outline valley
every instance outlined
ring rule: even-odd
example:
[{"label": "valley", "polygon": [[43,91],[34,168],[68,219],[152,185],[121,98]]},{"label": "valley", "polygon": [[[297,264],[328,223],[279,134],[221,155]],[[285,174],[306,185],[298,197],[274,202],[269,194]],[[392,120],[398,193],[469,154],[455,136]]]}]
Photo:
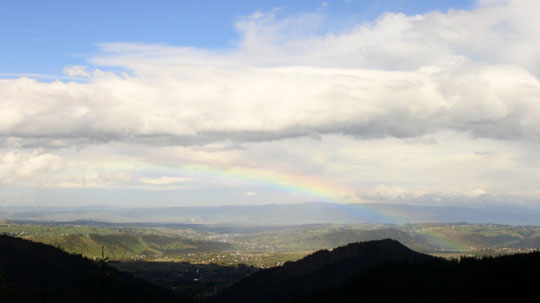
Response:
[{"label": "valley", "polygon": [[[375,240],[394,239],[409,249],[435,257],[444,257],[452,262],[464,258],[507,255],[537,251],[540,246],[540,227],[485,224],[325,224],[314,224],[291,226],[238,226],[226,225],[107,223],[81,221],[69,222],[38,222],[2,220],[0,226],[0,234],[52,246],[72,255],[93,260],[99,264],[105,255],[108,259],[108,267],[161,287],[177,297],[195,301],[220,298],[219,294],[247,278],[262,271],[290,267],[291,262],[301,260],[321,250],[328,252],[351,243],[363,243]],[[224,302],[237,301],[226,296]],[[252,290],[263,287],[251,285]],[[238,292],[238,286],[231,291]]]},{"label": "valley", "polygon": [[483,255],[497,255],[532,250],[540,248],[540,226],[518,226],[487,224],[405,224],[401,225],[389,224],[315,224],[291,226],[256,226],[157,224],[117,224],[94,222],[36,222],[4,220],[0,224],[0,233],[51,245],[61,248],[67,252],[79,254],[92,259],[100,257],[102,246],[111,260],[126,261],[186,262],[196,264],[215,264],[227,266],[235,266],[239,264],[263,268],[281,265],[285,262],[296,260],[314,251],[321,249],[328,249],[354,242],[391,238],[399,241],[408,247],[417,251],[438,256]]}]

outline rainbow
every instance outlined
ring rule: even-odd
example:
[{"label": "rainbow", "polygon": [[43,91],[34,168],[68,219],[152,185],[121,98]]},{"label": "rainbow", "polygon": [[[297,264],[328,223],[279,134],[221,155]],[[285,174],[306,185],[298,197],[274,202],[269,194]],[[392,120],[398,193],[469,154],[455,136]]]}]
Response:
[{"label": "rainbow", "polygon": [[426,232],[422,234],[427,237],[432,243],[440,246],[444,251],[455,252],[462,252],[469,251],[470,247],[464,243],[457,240],[451,238],[441,233],[434,229],[426,230]]},{"label": "rainbow", "polygon": [[325,201],[343,203],[360,202],[352,190],[313,176],[296,176],[270,171],[236,167],[234,168],[213,167],[201,165],[191,165],[163,164],[143,163],[139,167],[145,169],[146,171],[157,175],[166,171],[176,174],[191,175],[214,178],[218,177],[246,181],[253,184],[266,186],[284,192],[295,192],[306,195],[319,198]]},{"label": "rainbow", "polygon": [[[386,210],[377,208],[372,205],[362,204],[360,199],[356,195],[355,191],[327,180],[322,179],[316,176],[303,176],[287,174],[272,171],[238,167],[224,167],[188,164],[190,165],[165,162],[127,161],[120,162],[101,162],[99,166],[112,171],[118,170],[135,171],[141,172],[146,176],[164,177],[163,176],[210,179],[220,178],[223,182],[232,181],[241,181],[283,192],[291,192],[306,196],[306,202],[311,201],[331,202],[350,205],[352,213],[365,214],[369,218],[378,222],[399,223],[406,223],[406,220],[401,220],[399,216]],[[78,170],[75,166],[72,170]]]},{"label": "rainbow", "polygon": [[[108,170],[123,170],[140,171],[146,175],[161,177],[165,175],[188,177],[215,178],[234,180],[260,185],[284,192],[295,192],[320,201],[348,204],[351,214],[358,214],[367,221],[396,224],[408,223],[411,213],[401,213],[390,208],[384,207],[384,204],[378,205],[361,203],[352,190],[320,178],[309,176],[298,176],[270,171],[242,168],[213,167],[202,165],[181,165],[174,163],[153,163],[142,161],[123,161],[121,162],[103,162],[99,165]],[[469,248],[464,244],[432,229],[427,229],[422,233],[431,242],[448,251],[465,251]]]}]

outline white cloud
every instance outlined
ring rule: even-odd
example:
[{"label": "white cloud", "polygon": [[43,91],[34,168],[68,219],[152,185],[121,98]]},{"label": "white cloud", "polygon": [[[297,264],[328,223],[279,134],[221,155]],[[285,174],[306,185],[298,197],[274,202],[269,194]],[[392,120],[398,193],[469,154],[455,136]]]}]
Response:
[{"label": "white cloud", "polygon": [[[42,82],[30,78],[0,79],[0,146],[7,150],[18,149],[3,160],[0,182],[11,184],[38,171],[55,171],[55,166],[45,166],[60,161],[49,149],[62,150],[71,161],[89,161],[78,170],[71,164],[47,183],[66,187],[149,186],[174,185],[188,180],[159,172],[162,177],[152,178],[130,168],[114,170],[99,167],[99,163],[115,157],[132,162],[131,156],[150,162],[165,158],[186,164],[200,163],[220,167],[275,171],[294,177],[317,178],[345,187],[348,195],[419,201],[422,196],[467,197],[486,197],[493,193],[503,195],[515,192],[537,192],[540,160],[536,152],[540,136],[540,20],[540,2],[531,0],[513,1],[481,1],[473,11],[451,10],[446,13],[434,12],[414,16],[386,13],[373,22],[359,24],[344,31],[321,33],[325,15],[316,13],[280,18],[278,9],[267,13],[259,12],[238,19],[236,26],[241,37],[236,47],[222,51],[162,45],[118,43],[102,44],[100,55],[90,60],[97,67],[71,66],[63,69],[68,76],[87,77],[86,82]],[[70,150],[73,146],[87,150],[97,146],[108,152],[96,155]],[[38,154],[23,151],[42,148]],[[111,66],[122,72],[107,72]]]},{"label": "white cloud", "polygon": [[4,153],[0,153],[0,185],[18,183],[22,183],[29,178],[37,178],[42,177],[43,174],[60,170],[64,165],[61,158],[56,155],[38,150],[27,151],[23,150],[13,150]]},{"label": "white cloud", "polygon": [[[343,133],[366,138],[391,136],[405,138],[449,129],[488,138],[537,140],[539,136],[540,86],[538,79],[540,40],[536,34],[540,25],[536,16],[540,3],[527,1],[488,5],[473,11],[453,11],[415,16],[387,13],[371,24],[363,24],[346,32],[323,35],[309,34],[312,27],[317,27],[322,16],[313,14],[279,20],[275,11],[266,16],[260,13],[240,20],[237,26],[244,37],[239,48],[227,51],[211,51],[178,47],[129,44],[103,44],[104,55],[92,59],[97,64],[120,66],[130,70],[130,74],[117,74],[96,70],[87,83],[44,83],[29,79],[0,80],[0,136],[30,140],[43,139],[81,143],[120,141],[155,144],[192,145],[224,140],[245,141],[269,140],[326,133]],[[83,66],[66,67],[68,74],[87,72]]]},{"label": "white cloud", "polygon": [[366,201],[373,203],[385,203],[408,204],[422,205],[457,206],[482,207],[498,207],[511,205],[524,207],[537,208],[540,197],[538,193],[528,192],[512,193],[494,194],[485,192],[483,189],[477,189],[470,192],[459,192],[437,191],[429,192],[413,191],[403,188],[390,188],[383,186],[378,186],[370,191],[359,193],[359,197]]},{"label": "white cloud", "polygon": [[161,176],[163,177],[155,178],[140,178],[138,181],[145,184],[154,185],[167,185],[191,182],[192,180],[191,178],[179,177],[175,177]]},{"label": "white cloud", "polygon": [[[540,10],[540,4],[534,0],[514,0],[482,5],[471,11],[451,10],[446,13],[434,12],[412,16],[387,12],[371,23],[362,23],[351,29],[337,33],[317,34],[322,20],[316,15],[303,15],[299,18],[276,19],[273,13],[265,19],[241,19],[237,26],[244,35],[242,55],[245,61],[247,56],[259,63],[278,65],[302,65],[350,68],[363,68],[392,70],[415,69],[425,66],[435,66],[459,68],[461,64],[469,62],[518,65],[538,75],[540,71],[539,60],[536,54],[540,46],[540,38],[536,34],[540,28],[540,24],[535,17]],[[306,19],[317,21],[309,22],[299,22]]]},{"label": "white cloud", "polygon": [[90,74],[87,70],[87,66],[73,65],[72,66],[68,66],[63,69],[63,72],[67,75],[71,77],[88,77],[91,75]]},{"label": "white cloud", "polygon": [[520,67],[499,65],[495,66],[474,66],[458,71],[444,69],[401,72],[366,70],[350,70],[307,67],[253,68],[231,71],[215,68],[179,68],[191,76],[189,82],[173,76],[163,79],[136,78],[106,75],[105,79],[97,78],[91,83],[40,83],[31,79],[2,80],[0,87],[3,102],[0,114],[0,136],[30,140],[38,139],[92,142],[121,141],[154,144],[193,145],[229,139],[236,141],[257,141],[329,133],[343,133],[366,138],[373,138],[390,136],[403,138],[416,136],[448,129],[488,138],[537,140],[540,134],[539,115],[540,85],[534,76]]}]

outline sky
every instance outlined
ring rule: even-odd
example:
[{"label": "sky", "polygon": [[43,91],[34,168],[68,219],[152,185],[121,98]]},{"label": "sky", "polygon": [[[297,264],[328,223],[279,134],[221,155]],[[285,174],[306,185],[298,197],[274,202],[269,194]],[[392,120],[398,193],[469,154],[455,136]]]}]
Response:
[{"label": "sky", "polygon": [[344,203],[392,203],[425,205],[540,208],[540,18],[540,2],[533,0],[426,1],[393,0],[287,1],[31,1],[0,1],[0,206],[64,206],[107,205],[127,207],[291,203],[317,201]]}]

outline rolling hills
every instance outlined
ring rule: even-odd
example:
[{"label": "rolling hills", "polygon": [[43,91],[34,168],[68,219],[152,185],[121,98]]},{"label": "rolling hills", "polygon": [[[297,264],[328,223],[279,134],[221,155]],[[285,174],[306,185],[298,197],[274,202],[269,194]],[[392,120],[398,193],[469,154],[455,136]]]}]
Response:
[{"label": "rolling hills", "polygon": [[319,249],[330,249],[350,243],[391,238],[416,251],[441,256],[480,255],[493,255],[527,251],[540,248],[540,226],[518,226],[483,224],[406,224],[402,225],[384,224],[316,224],[292,226],[254,226],[179,224],[77,222],[39,222],[0,220],[0,233],[18,237],[59,247],[68,252],[82,255],[91,258],[100,258],[102,246],[111,260],[126,261],[141,260],[152,261],[177,261],[204,264],[214,263],[222,265],[234,266],[242,263],[258,267],[266,267],[280,265],[287,261],[297,260]]}]

